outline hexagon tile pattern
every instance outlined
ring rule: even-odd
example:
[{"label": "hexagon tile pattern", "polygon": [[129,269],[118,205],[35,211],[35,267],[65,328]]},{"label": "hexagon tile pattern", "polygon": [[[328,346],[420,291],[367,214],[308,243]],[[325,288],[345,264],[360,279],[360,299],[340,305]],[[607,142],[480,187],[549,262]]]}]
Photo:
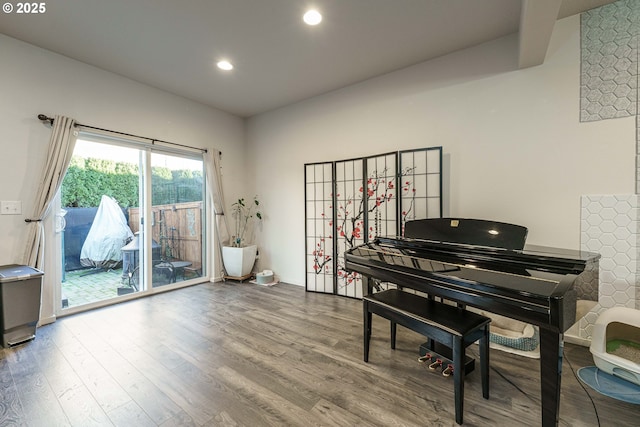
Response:
[{"label": "hexagon tile pattern", "polygon": [[581,15],[581,103],[580,122],[587,122],[622,117],[635,116],[638,112],[638,43],[640,32],[640,2],[636,0],[621,0],[586,12]]},{"label": "hexagon tile pattern", "polygon": [[636,172],[636,189],[635,193],[640,195],[640,116],[636,114]]},{"label": "hexagon tile pattern", "polygon": [[581,338],[590,339],[593,326],[599,314],[606,309],[616,306],[635,308],[640,307],[640,289],[638,264],[640,223],[640,197],[636,195],[590,195],[581,197],[581,250],[600,253],[598,303],[586,316],[579,321],[579,334]]}]

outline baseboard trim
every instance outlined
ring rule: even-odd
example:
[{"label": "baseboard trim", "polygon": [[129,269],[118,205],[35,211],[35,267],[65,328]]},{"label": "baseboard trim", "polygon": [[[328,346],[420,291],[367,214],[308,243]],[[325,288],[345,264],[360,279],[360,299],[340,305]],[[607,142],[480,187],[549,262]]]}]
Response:
[{"label": "baseboard trim", "polygon": [[57,320],[57,317],[54,315],[49,317],[43,318],[41,318],[38,323],[38,327],[53,323]]}]

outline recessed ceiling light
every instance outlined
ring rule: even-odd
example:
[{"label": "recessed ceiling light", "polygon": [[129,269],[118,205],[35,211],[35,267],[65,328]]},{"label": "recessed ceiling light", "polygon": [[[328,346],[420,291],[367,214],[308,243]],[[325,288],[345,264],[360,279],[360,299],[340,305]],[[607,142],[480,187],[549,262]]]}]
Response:
[{"label": "recessed ceiling light", "polygon": [[222,60],[217,63],[218,68],[219,68],[222,70],[229,71],[233,69],[234,68],[232,64],[228,61],[224,60]]},{"label": "recessed ceiling light", "polygon": [[314,26],[315,25],[319,24],[322,20],[322,15],[316,10],[311,10],[307,11],[303,16],[303,19],[306,24]]}]

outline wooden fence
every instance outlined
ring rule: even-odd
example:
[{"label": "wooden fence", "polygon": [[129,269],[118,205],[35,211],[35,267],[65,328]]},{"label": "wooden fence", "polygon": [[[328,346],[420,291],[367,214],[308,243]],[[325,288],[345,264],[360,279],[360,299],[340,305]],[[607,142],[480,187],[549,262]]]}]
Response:
[{"label": "wooden fence", "polygon": [[[188,202],[168,205],[158,205],[152,207],[152,239],[161,246],[161,258],[173,261],[179,260],[191,262],[193,266],[202,266],[202,252],[203,248],[202,239],[203,232],[202,227],[202,202]],[[135,234],[139,229],[140,208],[129,208],[129,226]]]}]

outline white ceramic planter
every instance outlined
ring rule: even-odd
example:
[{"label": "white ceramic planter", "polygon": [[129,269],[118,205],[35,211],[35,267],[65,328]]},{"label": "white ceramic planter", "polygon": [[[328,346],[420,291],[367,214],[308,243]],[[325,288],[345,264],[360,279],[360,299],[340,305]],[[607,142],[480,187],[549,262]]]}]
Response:
[{"label": "white ceramic planter", "polygon": [[225,271],[227,276],[238,277],[244,277],[250,274],[255,262],[257,253],[257,245],[250,245],[252,246],[240,247],[233,247],[223,246],[222,251],[223,260]]}]

